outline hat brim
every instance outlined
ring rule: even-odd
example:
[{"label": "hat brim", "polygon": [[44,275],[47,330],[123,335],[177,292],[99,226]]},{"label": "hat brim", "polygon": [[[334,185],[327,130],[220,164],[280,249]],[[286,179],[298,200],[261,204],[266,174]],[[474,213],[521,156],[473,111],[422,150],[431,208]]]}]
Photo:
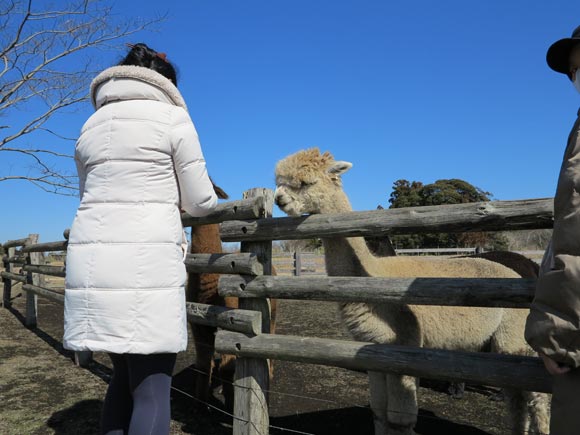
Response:
[{"label": "hat brim", "polygon": [[546,59],[549,67],[555,71],[567,75],[569,72],[569,58],[572,48],[580,44],[580,38],[566,38],[558,41],[551,45],[547,52]]}]

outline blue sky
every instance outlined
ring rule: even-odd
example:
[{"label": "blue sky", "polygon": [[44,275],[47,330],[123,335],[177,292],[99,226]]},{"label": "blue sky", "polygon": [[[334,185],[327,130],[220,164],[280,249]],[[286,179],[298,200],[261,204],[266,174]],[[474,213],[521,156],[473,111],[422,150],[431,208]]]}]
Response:
[{"label": "blue sky", "polygon": [[[125,42],[145,42],[168,57],[179,69],[180,88],[198,131],[209,170],[214,180],[236,200],[250,187],[274,187],[273,169],[277,161],[298,150],[315,146],[355,165],[342,179],[355,210],[372,210],[379,204],[387,207],[393,181],[401,178],[429,183],[442,178],[461,178],[493,194],[496,200],[552,197],[568,133],[575,119],[580,97],[565,77],[548,69],[544,53],[553,41],[568,36],[580,22],[580,1],[483,1],[291,0],[230,0],[152,1],[118,0],[115,9],[118,20],[137,15],[145,17],[168,13],[158,32],[143,33]],[[0,242],[38,232],[42,241],[58,240],[72,221],[79,199],[51,195],[23,182],[0,182],[1,213]],[[74,137],[92,111],[88,105],[55,120],[53,127]],[[99,52],[103,66],[114,65],[126,51],[121,43],[117,51]],[[61,151],[72,152],[73,143],[63,142]],[[7,161],[1,163],[18,168],[18,161]],[[25,110],[12,116],[27,116]]]}]

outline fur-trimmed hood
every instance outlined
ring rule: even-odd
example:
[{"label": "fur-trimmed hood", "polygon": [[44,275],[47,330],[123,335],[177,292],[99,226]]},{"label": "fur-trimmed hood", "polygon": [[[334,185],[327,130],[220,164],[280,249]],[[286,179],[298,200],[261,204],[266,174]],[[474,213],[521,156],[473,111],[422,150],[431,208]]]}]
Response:
[{"label": "fur-trimmed hood", "polygon": [[136,100],[154,100],[161,101],[181,107],[187,111],[187,107],[183,98],[179,91],[170,80],[158,73],[150,69],[137,66],[114,66],[103,71],[92,81],[90,89],[91,99],[93,106],[97,109],[108,103],[113,101]]}]

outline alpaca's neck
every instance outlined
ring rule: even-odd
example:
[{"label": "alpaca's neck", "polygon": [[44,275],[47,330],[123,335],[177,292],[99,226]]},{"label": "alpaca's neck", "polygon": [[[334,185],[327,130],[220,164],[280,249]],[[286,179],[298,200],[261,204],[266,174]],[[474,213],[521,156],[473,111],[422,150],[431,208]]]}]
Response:
[{"label": "alpaca's neck", "polygon": [[222,248],[218,224],[209,224],[207,225],[203,225],[193,226],[191,229],[191,234],[190,253],[222,253]]},{"label": "alpaca's neck", "polygon": [[[326,238],[322,239],[325,252],[326,266],[328,275],[333,276],[366,276],[373,270],[376,259],[373,254],[369,250],[363,237],[337,237],[335,238]],[[340,213],[352,211],[350,202],[342,190],[326,200],[321,208],[321,214]]]},{"label": "alpaca's neck", "polygon": [[352,237],[348,238],[340,237],[335,238],[326,238],[322,239],[325,252],[325,258],[327,273],[330,276],[367,276],[372,275],[376,259],[366,245],[363,237]]},{"label": "alpaca's neck", "polygon": [[340,189],[333,192],[329,193],[320,204],[320,214],[326,214],[339,213],[352,211],[352,207],[346,194]]}]

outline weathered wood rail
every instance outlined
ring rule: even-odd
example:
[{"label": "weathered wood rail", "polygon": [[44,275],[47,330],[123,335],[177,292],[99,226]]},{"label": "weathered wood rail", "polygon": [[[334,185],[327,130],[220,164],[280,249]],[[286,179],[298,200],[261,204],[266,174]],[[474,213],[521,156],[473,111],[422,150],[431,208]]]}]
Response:
[{"label": "weathered wood rail", "polygon": [[423,305],[528,308],[534,295],[535,279],[489,278],[392,278],[370,277],[289,277],[232,275],[220,277],[220,293],[225,296],[233,296],[241,298],[264,298],[318,300],[323,301],[391,303]]},{"label": "weathered wood rail", "polygon": [[[223,242],[241,242],[241,252],[233,254],[189,254],[184,262],[189,272],[222,274],[219,286],[220,295],[240,297],[240,309],[236,310],[200,304],[187,303],[187,315],[192,322],[221,328],[216,337],[216,350],[238,356],[235,381],[234,435],[263,435],[269,432],[268,399],[268,358],[329,365],[359,370],[385,371],[448,380],[475,382],[487,385],[550,392],[550,380],[538,358],[413,348],[409,347],[291,336],[278,336],[269,334],[270,314],[268,298],[400,303],[411,304],[527,308],[533,297],[535,281],[526,279],[417,278],[403,279],[361,277],[271,276],[272,241],[303,239],[318,237],[372,236],[424,232],[456,232],[534,229],[551,228],[553,219],[551,199],[491,202],[284,218],[272,218],[272,192],[262,189],[248,191],[245,199],[221,204],[213,214],[200,219],[183,214],[182,219],[185,226],[219,223]],[[38,258],[43,252],[66,249],[66,241],[39,243],[36,237],[5,242],[3,246],[8,254],[3,257],[4,305],[9,306],[12,281],[24,282],[23,289],[27,294],[27,326],[36,325],[36,297],[41,296],[62,304],[63,293],[43,287],[38,277],[44,275],[64,277],[66,268],[44,265]],[[77,356],[77,361],[85,363],[91,357],[87,354]]]},{"label": "weathered wood rail", "polygon": [[[25,325],[32,328],[37,326],[37,297],[42,297],[59,304],[64,304],[64,289],[54,290],[44,286],[43,275],[65,277],[66,273],[66,266],[53,266],[44,264],[43,254],[49,252],[66,251],[68,242],[69,230],[63,232],[64,240],[39,243],[37,234],[32,234],[25,238],[7,241],[2,245],[6,253],[2,258],[4,269],[1,273],[3,284],[3,306],[7,308],[11,306],[12,282],[22,283],[22,289],[26,296],[26,304]],[[256,313],[240,310],[233,312],[227,309],[188,303],[188,318],[197,323],[220,327],[227,327],[234,332],[255,333],[261,326],[261,318]],[[265,201],[263,196],[220,204],[211,214],[202,218],[194,218],[184,213],[181,218],[185,225],[197,225],[223,222],[228,219],[253,219],[265,216]],[[249,275],[262,273],[262,266],[252,254],[238,255],[225,255],[193,256],[189,255],[185,262],[188,269],[192,271],[199,271],[198,265],[200,262],[205,265],[207,271],[213,270],[217,273],[235,273]],[[85,366],[92,360],[92,352],[75,352],[75,361],[78,365]]]},{"label": "weathered wood rail", "polygon": [[229,242],[252,240],[286,240],[307,239],[317,237],[336,237],[375,236],[413,233],[436,232],[510,231],[514,230],[551,228],[553,224],[553,202],[551,198],[514,201],[497,201],[437,206],[414,207],[356,212],[278,218],[274,219],[234,220],[222,223],[220,230],[222,240]]},{"label": "weathered wood rail", "polygon": [[225,353],[248,357],[274,359],[307,363],[330,365],[355,370],[370,371],[385,371],[401,374],[452,381],[460,380],[477,384],[545,392],[551,392],[551,381],[537,358],[483,353],[414,348],[413,347],[295,336],[279,336],[264,334],[253,336],[222,330],[217,336],[216,347]]}]

